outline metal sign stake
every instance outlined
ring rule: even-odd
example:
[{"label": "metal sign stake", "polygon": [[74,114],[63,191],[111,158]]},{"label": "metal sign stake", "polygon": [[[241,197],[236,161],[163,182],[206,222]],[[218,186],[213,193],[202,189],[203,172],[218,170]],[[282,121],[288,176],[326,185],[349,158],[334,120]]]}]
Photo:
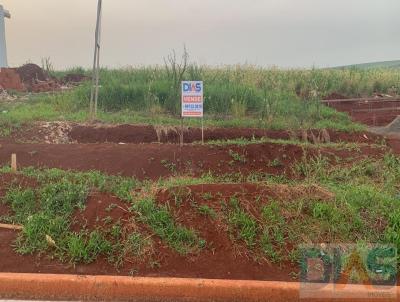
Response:
[{"label": "metal sign stake", "polygon": [[204,144],[204,86],[202,81],[182,81],[182,94],[181,107],[182,111],[181,118],[182,116],[181,129],[181,144],[183,144],[183,117],[194,117],[201,118],[201,128],[202,144]]}]

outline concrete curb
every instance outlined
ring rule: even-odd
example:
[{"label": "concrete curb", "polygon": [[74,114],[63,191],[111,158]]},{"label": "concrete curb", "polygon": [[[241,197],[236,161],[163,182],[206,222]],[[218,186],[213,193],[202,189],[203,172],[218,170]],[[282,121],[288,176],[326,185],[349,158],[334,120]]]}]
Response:
[{"label": "concrete curb", "polygon": [[[144,278],[101,276],[54,275],[34,274],[22,274],[0,273],[0,298],[5,299],[77,300],[126,301],[255,301],[271,302],[276,301],[308,301],[308,299],[301,300],[299,294],[300,284],[296,282],[243,281],[225,280],[198,279],[162,278]],[[361,301],[355,299],[355,295],[366,292],[364,286],[349,285],[345,295],[346,299],[336,299],[332,301]],[[321,290],[323,299],[313,299],[312,301],[329,301],[332,285],[328,285]],[[377,300],[381,301],[396,301],[393,297]],[[362,301],[376,301],[376,299],[363,299]],[[395,294],[399,293],[399,288],[394,288]]]}]

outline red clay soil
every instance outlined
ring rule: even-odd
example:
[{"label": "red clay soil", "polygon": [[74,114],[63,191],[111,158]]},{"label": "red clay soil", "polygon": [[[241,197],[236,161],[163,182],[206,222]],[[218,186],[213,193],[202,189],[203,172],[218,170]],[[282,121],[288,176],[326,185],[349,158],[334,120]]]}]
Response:
[{"label": "red clay soil", "polygon": [[334,108],[339,111],[348,113],[354,121],[362,123],[371,126],[385,126],[394,120],[400,113],[400,100],[395,100],[365,99],[360,99],[358,100],[330,101],[326,101],[325,104],[329,106]]},{"label": "red clay soil", "polygon": [[386,126],[392,122],[397,116],[400,116],[400,108],[395,110],[396,109],[388,109],[384,111],[370,112],[355,112],[351,114],[352,119],[360,123],[362,123],[371,126]]},{"label": "red clay soil", "polygon": [[[294,200],[302,194],[307,194],[307,198],[329,200],[330,193],[319,189],[305,190],[307,189],[290,190],[283,188],[271,188],[253,184],[230,184],[226,185],[204,185],[188,186],[192,199],[182,199],[183,203],[178,208],[175,203],[176,189],[158,192],[157,202],[161,204],[168,203],[175,214],[178,222],[186,226],[195,228],[199,233],[201,238],[207,239],[208,245],[199,255],[186,257],[178,254],[157,237],[151,237],[154,243],[154,253],[143,259],[143,262],[128,262],[119,270],[108,263],[106,259],[100,258],[94,264],[73,266],[34,255],[23,256],[16,254],[12,247],[17,235],[14,231],[0,230],[0,254],[3,258],[0,262],[0,272],[74,274],[97,275],[129,275],[133,272],[140,276],[177,277],[212,278],[287,281],[292,281],[292,272],[298,271],[297,266],[289,263],[283,263],[279,266],[270,264],[265,261],[255,262],[241,243],[233,243],[229,236],[225,222],[221,217],[214,220],[203,216],[194,209],[192,201],[200,205],[207,205],[219,213],[223,210],[220,203],[221,198],[227,200],[233,195],[239,196],[241,204],[254,215],[259,215],[260,210],[254,210],[255,198],[261,195],[260,205],[268,203],[269,199],[280,200]],[[113,224],[120,220],[124,227],[139,228],[145,234],[151,232],[147,227],[137,223],[131,213],[127,212],[128,205],[111,195],[93,192],[88,199],[86,210],[75,213],[75,223],[72,228],[76,231],[85,226],[90,230],[97,228],[108,228],[103,219],[111,216]],[[250,154],[256,153],[261,154],[263,149],[276,152],[282,155],[290,151],[300,152],[292,146],[288,149],[283,146],[267,144],[252,146],[255,150],[244,149]],[[11,183],[18,184],[25,187],[35,185],[30,180],[16,175],[4,175],[0,184],[3,189]],[[69,155],[62,163],[69,165],[79,159],[82,166],[87,164],[84,151],[81,159],[75,152],[49,152],[48,154],[60,154]],[[354,153],[345,150],[322,149],[322,154],[333,155],[354,160]],[[207,152],[216,150],[212,148],[185,146],[182,153],[193,152],[201,152],[208,162],[213,155],[207,156]],[[379,156],[381,151],[364,147],[361,153],[365,156]],[[145,149],[172,147],[179,148],[173,145],[141,145],[134,148],[143,147],[143,152],[150,152]],[[0,215],[6,215],[10,210],[0,203]],[[285,158],[287,166],[294,161],[299,159],[299,154],[289,159]],[[148,155],[142,154],[138,156],[143,156],[142,162],[148,162]],[[71,147],[71,145],[58,145],[53,147]],[[205,197],[204,193],[211,193],[211,198]],[[131,149],[123,149],[124,153],[130,153]],[[158,265],[149,266],[150,261]],[[39,156],[43,151],[39,151],[35,156]],[[93,145],[83,147],[90,147],[93,152]],[[1,197],[6,191],[1,190]],[[34,145],[37,150],[39,145]]]},{"label": "red clay soil", "polygon": [[[99,144],[48,145],[44,144],[4,144],[0,150],[0,165],[9,164],[12,153],[16,153],[19,167],[33,166],[40,167],[52,167],[77,170],[97,170],[111,174],[120,174],[126,176],[134,176],[140,179],[148,178],[155,179],[176,174],[190,174],[197,176],[210,171],[220,174],[240,172],[244,174],[254,171],[267,172],[273,174],[282,174],[291,164],[302,157],[303,152],[300,147],[291,145],[283,146],[275,144],[252,145],[245,147],[233,146],[229,147],[185,146],[181,148],[177,145],[145,144],[133,145]],[[229,149],[246,157],[247,163],[235,161],[229,153]],[[269,163],[275,159],[279,159],[283,165],[276,167],[269,167]]]},{"label": "red clay soil", "polygon": [[[172,144],[140,144],[136,145],[130,144],[123,145],[111,144],[74,144],[60,145],[38,144],[17,144],[3,143],[0,149],[0,165],[10,164],[11,153],[16,153],[19,167],[26,167],[30,166],[79,170],[79,171],[98,170],[110,174],[120,174],[126,176],[134,176],[140,179],[152,179],[179,174],[198,176],[210,171],[218,175],[232,173],[238,173],[245,175],[254,172],[266,173],[276,175],[290,175],[294,164],[303,157],[304,152],[302,146],[292,145],[282,145],[270,143],[258,144],[253,144],[245,146],[214,146],[186,145],[182,147]],[[308,157],[321,153],[322,155],[333,156],[337,155],[344,158],[380,157],[386,150],[366,146],[361,148],[361,152],[326,148],[308,148],[307,153]]]},{"label": "red clay soil", "polygon": [[[164,143],[180,143],[180,131],[179,127],[165,127],[163,132],[158,126],[132,125],[83,125],[61,122],[55,122],[48,124],[32,124],[21,127],[16,130],[9,136],[3,139],[3,141],[13,142],[36,143],[42,142],[51,143],[123,143],[127,144],[132,143],[136,144],[157,142]],[[302,131],[278,131],[250,128],[205,128],[205,141],[219,140],[238,139],[242,138],[250,140],[255,139],[265,138],[287,140],[291,139],[300,140],[304,140]],[[350,133],[331,130],[327,130],[329,142],[352,142],[372,144],[382,142],[383,138],[381,136],[366,132],[354,132]],[[197,128],[187,128],[184,134],[184,143],[191,143],[201,141],[201,129]],[[323,135],[324,130],[307,130],[307,140],[312,143],[318,142],[322,143],[327,142],[326,135]]]},{"label": "red clay soil", "polygon": [[388,144],[395,154],[400,155],[400,138],[391,138],[387,140],[387,142]]},{"label": "red clay soil", "polygon": [[27,64],[15,69],[19,75],[23,83],[25,88],[27,91],[36,93],[43,92],[54,91],[59,89],[60,87],[59,83],[55,80],[50,79],[47,73],[39,66],[35,64]]},{"label": "red clay soil", "polygon": [[204,257],[190,258],[178,255],[167,247],[158,242],[156,246],[157,252],[155,260],[160,266],[152,268],[145,263],[138,267],[137,265],[126,265],[122,268],[118,270],[104,259],[99,259],[94,263],[87,265],[76,265],[74,266],[34,255],[19,256],[13,249],[12,246],[17,236],[17,232],[6,230],[0,230],[0,254],[2,257],[0,264],[0,272],[19,273],[43,273],[66,274],[93,275],[130,275],[134,269],[137,275],[146,277],[173,277],[196,278],[235,279],[240,280],[244,279],[253,280],[288,281],[294,281],[290,275],[290,273],[297,270],[296,266],[285,264],[280,267],[272,265],[260,265],[251,262],[245,258],[238,257],[226,267],[219,271],[220,265],[226,265],[228,261],[220,264],[217,259],[212,260]]},{"label": "red clay soil", "polygon": [[[290,263],[281,263],[281,269],[265,260],[261,260],[258,264],[249,253],[244,243],[234,243],[230,237],[226,221],[219,215],[223,210],[221,205],[221,201],[237,194],[240,198],[241,202],[254,205],[257,196],[263,196],[263,200],[259,200],[260,204],[268,201],[268,190],[260,186],[249,184],[229,185],[198,185],[185,188],[190,195],[190,199],[184,198],[182,204],[176,205],[175,198],[179,193],[173,190],[160,192],[157,197],[158,203],[164,204],[168,204],[172,210],[179,223],[186,226],[193,227],[199,234],[199,236],[207,241],[207,248],[188,262],[176,255],[170,255],[168,258],[169,271],[171,271],[171,276],[181,273],[183,263],[186,270],[190,271],[198,277],[206,276],[213,278],[242,279],[248,279],[267,280],[271,277],[265,277],[271,274],[278,280],[285,280],[289,281],[294,279],[289,277],[290,272],[298,271],[297,267]],[[207,205],[217,213],[217,218],[212,218],[201,214],[193,207],[193,203],[199,205]],[[211,198],[206,200],[203,197],[206,192],[210,194]]]},{"label": "red clay soil", "polygon": [[[179,223],[197,229],[201,237],[207,240],[208,246],[197,255],[183,256],[172,250],[162,241],[157,237],[152,238],[154,245],[154,252],[141,262],[128,262],[118,270],[105,259],[100,259],[89,265],[76,265],[75,267],[42,257],[32,256],[22,256],[15,253],[11,247],[17,235],[15,231],[0,230],[0,254],[2,258],[0,265],[0,272],[47,273],[63,273],[97,275],[107,274],[112,275],[129,275],[134,268],[136,274],[140,276],[208,278],[289,281],[294,281],[290,273],[298,270],[296,265],[288,263],[283,263],[279,266],[263,261],[259,263],[253,260],[251,256],[244,253],[245,248],[239,244],[234,244],[230,239],[224,221],[212,221],[208,218],[202,216],[186,202],[177,214]],[[86,221],[85,225],[90,229],[105,227],[101,222],[101,217],[111,216],[115,221],[119,219],[124,223],[128,224],[130,214],[116,207],[111,211],[105,210],[112,205],[116,204],[124,208],[128,206],[114,197],[101,194],[95,194],[89,199],[86,211],[77,213],[76,217],[80,217]],[[222,192],[227,196],[236,192],[250,198],[258,193],[265,193],[265,190],[252,185],[232,185],[225,187],[205,186],[191,187],[200,199],[200,193],[207,191],[214,192]],[[160,194],[158,202],[163,203],[167,202],[168,194]],[[152,267],[148,265],[150,261],[158,264]],[[208,204],[219,204],[210,200],[208,200]],[[129,223],[134,222],[134,217]]]},{"label": "red clay soil", "polygon": [[1,89],[22,91],[24,88],[20,77],[17,72],[13,69],[9,68],[0,68],[0,87]]},{"label": "red clay soil", "polygon": [[[149,143],[153,142],[170,143],[180,143],[180,129],[172,127],[166,128],[164,132],[152,126],[135,125],[102,126],[82,125],[73,126],[69,134],[70,139],[78,143],[104,143],[108,142],[115,143]],[[262,138],[279,139],[287,140],[292,139],[302,139],[302,135],[300,131],[293,132],[291,131],[276,131],[252,128],[206,128],[204,132],[204,141],[236,139],[240,138],[251,139],[253,138],[258,139]],[[329,130],[328,131],[331,142],[345,142],[374,143],[381,140],[380,136],[364,132],[351,133]],[[197,141],[201,141],[201,128],[188,128],[184,133],[184,143],[192,143]],[[311,132],[316,137],[321,137],[321,130],[312,130],[308,132],[308,138],[312,143]]]},{"label": "red clay soil", "polygon": [[41,92],[55,91],[60,89],[60,84],[77,84],[90,79],[82,74],[67,74],[60,82],[56,79],[50,79],[47,73],[39,66],[35,64],[26,64],[18,68],[1,68],[0,73],[0,88],[7,90],[27,91],[36,93]]},{"label": "red clay soil", "polygon": [[13,185],[14,186],[20,186],[24,188],[33,188],[37,186],[37,182],[30,178],[22,176],[24,175],[14,174],[0,174],[0,216],[2,215],[1,212],[1,208],[2,204],[1,199],[5,196],[6,190],[9,186]]},{"label": "red clay soil", "polygon": [[72,228],[73,231],[78,231],[82,229],[82,228],[86,228],[91,231],[99,227],[105,228],[109,225],[105,221],[106,218],[111,218],[113,222],[117,222],[120,219],[122,223],[126,223],[130,217],[129,210],[129,206],[116,197],[104,193],[94,192],[88,198],[86,204],[86,208],[82,211],[77,212],[74,218],[74,222]]}]

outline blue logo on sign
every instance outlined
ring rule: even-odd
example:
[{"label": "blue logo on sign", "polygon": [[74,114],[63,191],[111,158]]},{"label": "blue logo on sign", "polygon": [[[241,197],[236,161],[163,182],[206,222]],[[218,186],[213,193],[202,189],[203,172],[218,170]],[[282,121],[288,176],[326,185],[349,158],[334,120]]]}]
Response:
[{"label": "blue logo on sign", "polygon": [[200,92],[202,91],[202,87],[201,83],[183,83],[183,91],[186,92]]}]

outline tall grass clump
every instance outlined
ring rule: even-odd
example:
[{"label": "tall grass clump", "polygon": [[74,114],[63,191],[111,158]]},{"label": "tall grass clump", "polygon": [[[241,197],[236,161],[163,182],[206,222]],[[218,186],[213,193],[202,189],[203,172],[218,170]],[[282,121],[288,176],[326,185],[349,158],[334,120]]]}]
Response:
[{"label": "tall grass clump", "polygon": [[[301,100],[321,99],[334,92],[351,97],[370,95],[374,92],[397,94],[399,89],[400,76],[395,70],[320,69],[304,70],[296,69],[292,70],[268,69],[251,66],[230,66],[214,68],[204,66],[190,65],[181,71],[181,75],[173,75],[170,67],[167,63],[165,67],[158,66],[150,67],[127,68],[118,70],[101,69],[101,79],[100,104],[104,110],[119,110],[129,108],[141,110],[157,103],[170,111],[175,112],[168,102],[173,102],[179,105],[179,89],[181,80],[203,80],[205,84],[206,109],[207,113],[228,115],[232,113],[232,104],[238,103],[243,104],[249,112],[257,112],[261,109],[267,110],[270,114],[274,114],[276,108],[282,107],[281,103],[289,96],[296,97]],[[89,97],[89,85],[85,85],[86,97]],[[78,91],[82,98],[82,91]]]},{"label": "tall grass clump", "polygon": [[[119,69],[102,68],[100,76],[101,86],[99,94],[99,118],[119,122],[141,122],[138,116],[145,117],[144,121],[164,123],[163,117],[176,118],[180,113],[180,81],[185,80],[202,80],[205,84],[205,111],[206,119],[228,122],[228,124],[263,127],[275,129],[290,128],[333,128],[345,130],[357,128],[347,116],[321,104],[320,100],[334,93],[350,97],[370,96],[375,93],[399,95],[400,74],[394,69],[357,69],[353,68],[341,69],[289,69],[267,68],[245,65],[212,67],[193,64],[188,62],[188,56],[186,49],[182,57],[177,57],[174,52],[167,57],[163,66],[130,67]],[[80,120],[85,119],[90,97],[91,85],[90,81],[70,91],[38,96],[32,102],[18,106],[11,112],[2,115],[0,123],[5,126],[21,121],[65,119],[72,120]],[[80,68],[74,68],[77,73],[89,75],[91,73]],[[64,72],[54,72],[55,76],[62,76]],[[252,119],[251,123],[245,123],[244,119]]]}]

